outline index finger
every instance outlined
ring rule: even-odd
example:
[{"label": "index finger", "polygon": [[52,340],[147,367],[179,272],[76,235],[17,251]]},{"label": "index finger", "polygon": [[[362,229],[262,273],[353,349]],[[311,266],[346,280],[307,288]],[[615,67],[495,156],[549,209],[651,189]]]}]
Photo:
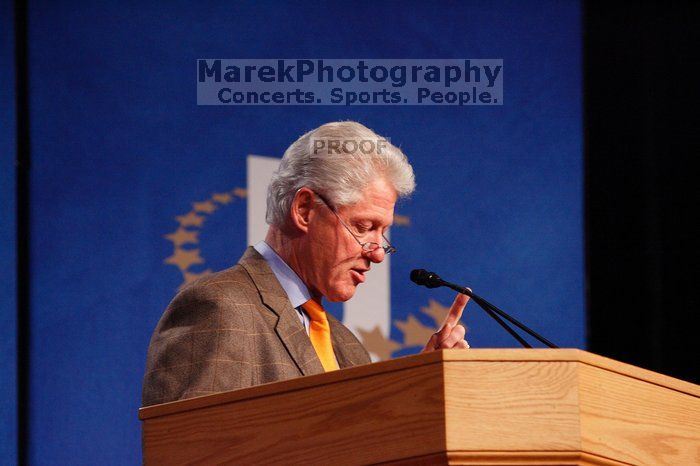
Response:
[{"label": "index finger", "polygon": [[445,328],[447,327],[452,328],[457,325],[457,324],[461,318],[464,309],[470,298],[468,296],[461,293],[458,293],[445,319],[441,328]]}]

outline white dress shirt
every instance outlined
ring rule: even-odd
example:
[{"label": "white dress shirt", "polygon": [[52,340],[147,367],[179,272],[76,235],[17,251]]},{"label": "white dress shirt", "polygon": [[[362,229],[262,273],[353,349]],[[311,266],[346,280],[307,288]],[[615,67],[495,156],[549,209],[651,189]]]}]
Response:
[{"label": "white dress shirt", "polygon": [[308,335],[309,332],[309,317],[302,310],[301,305],[312,299],[310,293],[307,287],[299,277],[269,245],[265,241],[261,241],[253,246],[265,259],[279,282],[286,293],[293,307],[298,311],[300,319]]}]

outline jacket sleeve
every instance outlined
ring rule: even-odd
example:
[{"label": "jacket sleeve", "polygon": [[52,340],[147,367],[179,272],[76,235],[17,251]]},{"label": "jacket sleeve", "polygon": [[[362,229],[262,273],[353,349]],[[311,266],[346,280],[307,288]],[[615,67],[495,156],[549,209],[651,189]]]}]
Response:
[{"label": "jacket sleeve", "polygon": [[175,297],[162,316],[152,336],[148,351],[142,396],[143,406],[157,404],[250,386],[254,383],[249,360],[251,343],[249,319],[245,312],[241,312],[241,307],[228,298],[225,292],[214,283],[187,287]]}]

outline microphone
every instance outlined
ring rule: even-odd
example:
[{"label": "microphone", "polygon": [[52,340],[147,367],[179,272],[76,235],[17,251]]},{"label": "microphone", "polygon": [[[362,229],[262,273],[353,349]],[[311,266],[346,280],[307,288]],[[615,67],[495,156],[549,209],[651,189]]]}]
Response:
[{"label": "microphone", "polygon": [[428,271],[424,269],[414,269],[410,274],[410,279],[416,284],[430,288],[435,288],[443,286],[451,288],[460,293],[465,294],[471,297],[474,297],[471,289],[459,286],[445,281],[439,277],[436,273]]},{"label": "microphone", "polygon": [[551,342],[512,317],[494,305],[474,293],[470,288],[462,287],[444,280],[435,273],[422,269],[416,269],[410,272],[410,279],[418,285],[430,288],[435,288],[445,286],[470,297],[491,317],[495,320],[525,348],[532,348],[532,346],[528,343],[502,319],[505,319],[550,348],[558,348],[558,346]]},{"label": "microphone", "polygon": [[410,274],[410,279],[416,284],[430,288],[435,288],[443,286],[444,282],[438,275],[432,272],[429,272],[424,269],[414,269]]}]

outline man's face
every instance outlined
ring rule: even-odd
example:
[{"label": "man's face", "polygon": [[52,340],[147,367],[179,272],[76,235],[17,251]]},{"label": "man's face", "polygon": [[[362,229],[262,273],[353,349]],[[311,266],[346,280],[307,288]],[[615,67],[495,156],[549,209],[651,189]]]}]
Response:
[{"label": "man's face", "polygon": [[[309,217],[306,254],[308,260],[304,269],[305,281],[314,295],[322,295],[331,302],[346,301],[354,295],[356,287],[365,280],[365,274],[370,268],[371,262],[379,263],[384,260],[385,254],[383,249],[379,248],[372,253],[365,252],[357,241],[341,223],[328,206],[321,203],[314,205]],[[379,179],[370,184],[357,204],[352,206],[338,207],[336,213],[358,238],[360,242],[373,242],[383,245],[382,233],[392,224],[397,192],[385,180]]]}]

